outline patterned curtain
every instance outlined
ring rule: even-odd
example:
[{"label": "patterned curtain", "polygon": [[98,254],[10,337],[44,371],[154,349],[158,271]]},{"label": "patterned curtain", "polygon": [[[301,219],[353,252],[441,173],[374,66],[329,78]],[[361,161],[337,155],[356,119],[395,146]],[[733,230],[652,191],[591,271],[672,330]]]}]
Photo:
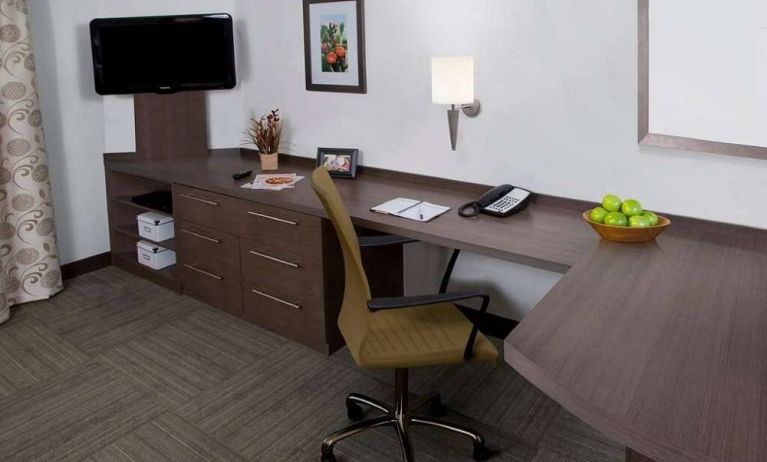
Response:
[{"label": "patterned curtain", "polygon": [[12,305],[48,298],[62,289],[60,266],[58,259],[46,153],[33,56],[27,17],[27,0],[0,0],[0,324],[9,318]]}]

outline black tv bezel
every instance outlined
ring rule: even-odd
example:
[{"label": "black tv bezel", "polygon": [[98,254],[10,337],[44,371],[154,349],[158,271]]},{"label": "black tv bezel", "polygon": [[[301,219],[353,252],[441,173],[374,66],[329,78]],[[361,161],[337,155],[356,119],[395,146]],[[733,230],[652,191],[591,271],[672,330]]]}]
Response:
[{"label": "black tv bezel", "polygon": [[[100,95],[121,95],[147,93],[166,94],[189,91],[224,90],[235,88],[237,82],[234,43],[233,21],[231,15],[227,13],[213,13],[209,14],[180,15],[108,18],[96,18],[90,22],[90,28],[94,78],[96,92]],[[200,83],[169,86],[164,85],[112,87],[104,83],[103,68],[103,56],[99,38],[102,27],[130,26],[159,25],[174,23],[179,21],[188,22],[224,21],[229,24],[225,29],[226,39],[229,45],[227,58],[228,80],[221,82]]]}]

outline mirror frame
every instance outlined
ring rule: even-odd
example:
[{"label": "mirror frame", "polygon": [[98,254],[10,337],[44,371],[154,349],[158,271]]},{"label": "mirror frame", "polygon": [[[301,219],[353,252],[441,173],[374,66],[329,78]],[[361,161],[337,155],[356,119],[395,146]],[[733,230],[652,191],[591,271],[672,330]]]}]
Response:
[{"label": "mirror frame", "polygon": [[650,64],[649,47],[650,40],[649,33],[649,16],[650,0],[638,0],[638,80],[639,86],[638,97],[639,101],[638,128],[638,140],[640,145],[651,146],[728,155],[753,158],[767,159],[767,147],[712,141],[708,140],[653,133],[649,133],[649,118],[650,114],[649,101],[649,68]]}]

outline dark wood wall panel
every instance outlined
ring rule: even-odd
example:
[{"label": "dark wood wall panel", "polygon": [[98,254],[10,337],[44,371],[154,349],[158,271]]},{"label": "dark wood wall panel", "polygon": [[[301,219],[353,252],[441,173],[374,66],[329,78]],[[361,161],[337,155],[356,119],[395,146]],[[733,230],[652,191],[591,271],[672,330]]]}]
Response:
[{"label": "dark wood wall panel", "polygon": [[140,157],[150,159],[188,157],[202,157],[208,155],[207,103],[205,92],[182,92],[174,94],[163,95],[151,94],[134,95],[136,143],[137,152]]}]

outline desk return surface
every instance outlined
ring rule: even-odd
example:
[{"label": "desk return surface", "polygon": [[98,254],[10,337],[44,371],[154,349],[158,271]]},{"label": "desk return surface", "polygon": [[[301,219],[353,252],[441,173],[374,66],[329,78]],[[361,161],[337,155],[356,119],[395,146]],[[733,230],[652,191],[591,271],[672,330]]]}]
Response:
[{"label": "desk return surface", "polygon": [[630,245],[602,241],[569,272],[505,340],[505,359],[539,388],[582,419],[649,458],[662,462],[690,461],[758,462],[767,460],[767,232],[677,218],[672,228],[655,243]]},{"label": "desk return surface", "polygon": [[[579,217],[589,204],[539,195],[527,210],[508,220],[484,216],[473,219],[458,218],[455,208],[480,196],[488,187],[366,168],[356,181],[340,180],[336,183],[356,225],[375,231],[393,233],[441,245],[567,273],[505,341],[506,360],[543,391],[593,426],[657,462],[690,461],[746,462],[767,460],[767,232],[681,218],[654,244],[616,244],[599,240]],[[230,174],[242,170],[258,170],[257,157],[234,150],[214,150],[207,159],[139,160],[130,154],[106,154],[107,172],[117,172],[173,185],[177,196],[186,187],[240,201],[238,207],[263,207],[271,216],[285,217],[295,213],[319,227],[325,214],[306,180],[298,184],[295,190],[278,192],[243,190]],[[396,197],[410,197],[452,207],[451,212],[427,224],[369,212],[370,207]],[[264,236],[255,225],[239,224],[240,240],[269,248],[280,236]],[[281,159],[282,171],[308,175],[314,161],[286,156]],[[308,249],[317,273],[323,272],[317,259],[329,249]],[[257,270],[240,268],[241,279],[257,278]]]}]

